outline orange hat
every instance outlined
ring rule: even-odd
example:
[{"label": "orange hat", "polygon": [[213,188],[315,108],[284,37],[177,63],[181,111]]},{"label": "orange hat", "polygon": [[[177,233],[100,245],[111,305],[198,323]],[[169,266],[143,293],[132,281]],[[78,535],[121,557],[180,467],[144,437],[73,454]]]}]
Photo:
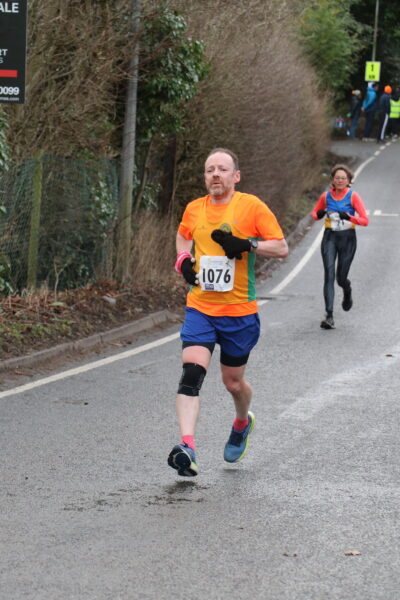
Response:
[{"label": "orange hat", "polygon": [[386,85],[384,88],[384,92],[389,94],[392,93],[392,89],[390,85]]}]

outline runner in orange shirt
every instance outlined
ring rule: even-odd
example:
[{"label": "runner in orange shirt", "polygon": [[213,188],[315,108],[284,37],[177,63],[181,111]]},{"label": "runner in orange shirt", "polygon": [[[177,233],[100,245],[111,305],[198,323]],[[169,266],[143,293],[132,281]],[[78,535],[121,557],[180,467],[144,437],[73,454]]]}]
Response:
[{"label": "runner in orange shirt", "polygon": [[224,450],[224,459],[228,462],[237,462],[246,454],[248,437],[254,426],[254,414],[249,411],[252,393],[251,385],[245,380],[245,368],[251,351],[258,341],[260,329],[255,290],[254,262],[256,254],[265,257],[285,258],[288,253],[288,247],[276,218],[269,208],[256,196],[235,191],[235,185],[241,180],[238,159],[234,153],[224,148],[217,148],[211,151],[205,162],[205,184],[208,195],[190,202],[185,209],[176,237],[177,257],[175,268],[191,286],[187,298],[185,320],[181,331],[183,372],[179,383],[176,406],[181,442],[174,446],[168,458],[168,464],[182,476],[195,476],[198,472],[194,436],[200,408],[199,393],[211,359],[215,344],[219,344],[222,381],[233,398],[236,414],[232,429]]}]

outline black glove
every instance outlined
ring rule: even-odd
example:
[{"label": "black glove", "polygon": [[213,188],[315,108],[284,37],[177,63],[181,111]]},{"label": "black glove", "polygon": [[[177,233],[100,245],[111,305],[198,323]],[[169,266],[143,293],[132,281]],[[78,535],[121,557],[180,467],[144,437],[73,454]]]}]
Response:
[{"label": "black glove", "polygon": [[319,209],[316,214],[318,219],[319,219],[323,218],[326,214],[326,210],[324,209]]},{"label": "black glove", "polygon": [[350,220],[350,215],[347,213],[343,211],[340,211],[339,214],[340,219],[343,220]]},{"label": "black glove", "polygon": [[249,240],[240,238],[232,235],[232,233],[228,232],[218,229],[212,231],[211,236],[214,241],[221,245],[227,257],[231,259],[235,258],[242,259],[242,252],[249,252],[251,249],[251,244]]},{"label": "black glove", "polygon": [[195,271],[193,267],[194,259],[192,259],[188,257],[182,262],[181,267],[181,272],[185,280],[191,285],[197,285],[198,281],[197,280],[198,275]]}]

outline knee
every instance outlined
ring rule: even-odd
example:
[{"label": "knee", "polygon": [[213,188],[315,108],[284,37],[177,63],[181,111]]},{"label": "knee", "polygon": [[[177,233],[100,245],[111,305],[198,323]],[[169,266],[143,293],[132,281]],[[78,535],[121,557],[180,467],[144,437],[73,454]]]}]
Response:
[{"label": "knee", "polygon": [[324,277],[325,284],[329,285],[333,285],[335,280],[335,275],[334,270],[330,270],[332,271],[327,271],[325,274],[325,279]]},{"label": "knee", "polygon": [[243,379],[230,376],[227,376],[223,378],[223,382],[228,392],[229,392],[233,395],[239,394],[242,390],[243,386]]},{"label": "knee", "polygon": [[181,377],[178,388],[178,393],[188,396],[194,397],[198,396],[206,374],[206,369],[200,365],[193,363],[184,363]]},{"label": "knee", "polygon": [[337,275],[336,279],[339,286],[343,288],[349,287],[347,282],[348,282],[347,278],[339,275]]}]

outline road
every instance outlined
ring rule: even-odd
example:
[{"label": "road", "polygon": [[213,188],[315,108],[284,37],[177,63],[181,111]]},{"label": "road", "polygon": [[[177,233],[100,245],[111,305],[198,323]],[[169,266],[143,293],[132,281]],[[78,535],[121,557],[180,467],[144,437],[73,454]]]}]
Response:
[{"label": "road", "polygon": [[341,292],[335,299],[336,330],[321,330],[323,269],[319,251],[321,223],[316,223],[277,270],[258,287],[263,335],[249,362],[248,375],[254,389],[256,425],[247,456],[237,465],[224,464],[222,452],[233,418],[232,404],[220,381],[216,355],[202,390],[202,412],[197,436],[199,477],[189,480],[179,478],[165,463],[170,448],[178,441],[174,410],[174,397],[180,372],[178,326],[150,335],[128,351],[114,350],[86,364],[0,392],[0,448],[2,456],[0,542],[1,561],[0,596],[7,600],[220,600],[253,598],[263,600],[394,600],[400,588],[399,517],[400,495],[400,465],[398,392],[400,379],[400,313],[398,172],[400,163],[400,143],[368,149],[354,186],[364,200],[370,215],[370,227],[357,229],[358,248],[351,272],[355,306],[348,314],[341,310]]}]

